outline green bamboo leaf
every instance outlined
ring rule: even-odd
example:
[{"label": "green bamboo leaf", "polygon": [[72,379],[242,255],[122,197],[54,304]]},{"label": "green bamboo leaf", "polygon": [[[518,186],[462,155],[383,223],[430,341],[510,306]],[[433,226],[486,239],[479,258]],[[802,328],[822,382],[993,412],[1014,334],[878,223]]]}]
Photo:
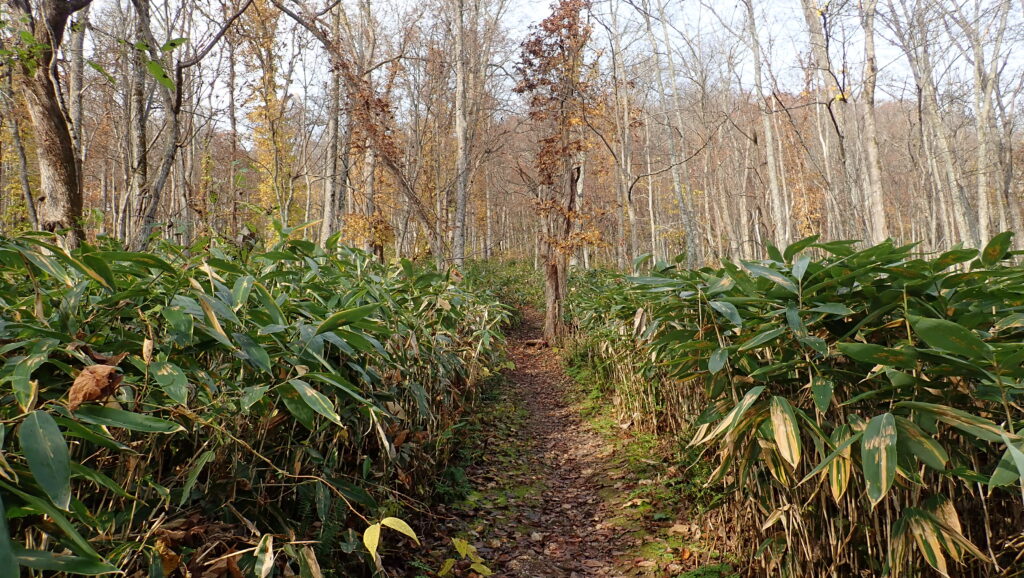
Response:
[{"label": "green bamboo leaf", "polygon": [[3,503],[2,499],[0,499],[0,575],[14,577],[19,575],[18,564],[16,557],[7,522],[6,510]]},{"label": "green bamboo leaf", "polygon": [[[29,550],[22,548],[16,548],[18,563],[23,566],[37,570],[59,572],[57,573],[92,576],[120,573],[119,569],[104,562],[88,558],[73,556],[58,555],[47,551]],[[16,576],[19,574],[13,574],[9,576]]]},{"label": "green bamboo leaf", "polygon": [[248,335],[240,333],[233,333],[232,336],[234,340],[241,348],[247,358],[255,367],[268,373],[271,373],[271,360],[269,355],[263,347]]},{"label": "green bamboo leaf", "polygon": [[82,254],[81,261],[90,268],[93,273],[104,280],[103,285],[109,289],[114,290],[117,286],[114,274],[106,260],[99,256],[94,254]]},{"label": "green bamboo leaf", "polygon": [[92,254],[107,262],[127,262],[137,264],[149,269],[156,269],[175,276],[179,271],[158,256],[151,253],[114,251],[105,251]]},{"label": "green bamboo leaf", "polygon": [[811,262],[810,256],[802,256],[794,262],[791,271],[793,276],[798,282],[802,282],[804,276]]},{"label": "green bamboo leaf", "polygon": [[812,380],[811,385],[812,395],[815,406],[822,413],[826,412],[830,406],[834,395],[834,384],[830,380],[816,376]]},{"label": "green bamboo leaf", "polygon": [[954,249],[943,253],[931,263],[934,271],[941,271],[953,265],[969,261],[978,256],[978,249]]},{"label": "green bamboo leaf", "polygon": [[715,310],[735,325],[740,326],[743,324],[743,320],[734,304],[723,301],[712,301],[708,304]]},{"label": "green bamboo leaf", "polygon": [[156,361],[151,363],[150,368],[151,373],[160,387],[172,400],[181,405],[187,405],[188,397],[188,379],[184,372],[176,365],[172,363],[164,361]]},{"label": "green bamboo leaf", "polygon": [[915,333],[930,347],[974,359],[987,359],[991,357],[992,353],[991,347],[986,343],[974,332],[954,322],[948,320],[907,316]]},{"label": "green bamboo leaf", "polygon": [[330,399],[325,396],[305,382],[298,379],[291,379],[288,383],[293,387],[303,401],[313,410],[338,425],[344,427],[340,417],[336,412],[333,404]]},{"label": "green bamboo leaf", "polygon": [[899,367],[912,368],[916,367],[917,354],[916,350],[909,348],[894,349],[875,344],[859,343],[839,343],[838,347],[841,352],[855,360],[876,365],[881,365],[889,367]]},{"label": "green bamboo leaf", "polygon": [[742,265],[756,277],[762,277],[770,280],[792,293],[796,294],[799,293],[797,286],[793,279],[788,277],[780,271],[761,265],[743,260]]},{"label": "green bamboo leaf", "polygon": [[71,490],[70,484],[71,474],[69,454],[66,442],[57,424],[48,412],[37,410],[29,414],[21,424],[19,430],[19,441],[29,467],[36,480],[56,507],[66,511],[69,509]]},{"label": "green bamboo leaf", "polygon": [[264,534],[257,545],[256,550],[256,559],[254,568],[257,578],[266,578],[273,573],[275,556],[273,546],[273,534]]},{"label": "green bamboo leaf", "polygon": [[128,429],[134,431],[153,433],[174,433],[186,430],[183,426],[177,423],[163,419],[98,405],[85,405],[74,411],[74,417],[83,422],[98,425]]},{"label": "green bamboo leaf", "polygon": [[801,442],[799,429],[793,408],[786,399],[780,396],[773,396],[770,405],[770,415],[775,442],[781,456],[794,468],[798,467],[801,460]]},{"label": "green bamboo leaf", "polygon": [[944,405],[912,401],[901,401],[894,404],[895,408],[907,408],[928,414],[964,432],[986,441],[999,442],[1006,436],[1014,440],[1020,440],[1019,436],[1010,434],[998,425],[988,419],[973,415],[964,411]]},{"label": "green bamboo leaf", "polygon": [[845,305],[840,303],[818,303],[812,308],[808,309],[808,311],[813,312],[825,313],[829,314],[845,316],[852,315],[854,311]]},{"label": "green bamboo leaf", "polygon": [[764,345],[782,335],[787,330],[784,328],[777,328],[775,329],[768,330],[754,336],[739,347],[739,351],[744,351],[756,348]]},{"label": "green bamboo leaf", "polygon": [[120,485],[107,475],[88,467],[75,462],[71,462],[71,469],[73,476],[83,478],[93,482],[99,487],[107,489],[116,495],[125,499],[134,500],[135,497],[127,493]]},{"label": "green bamboo leaf", "polygon": [[713,352],[709,358],[708,363],[708,369],[709,373],[714,374],[722,370],[727,362],[728,360],[728,349],[720,348]]},{"label": "green bamboo leaf", "polygon": [[980,256],[981,263],[987,267],[991,267],[1005,258],[1012,245],[1013,232],[1007,231],[995,236],[986,246],[983,250]]},{"label": "green bamboo leaf", "polygon": [[820,237],[820,235],[813,235],[790,244],[786,249],[783,254],[784,259],[788,261],[793,257],[805,249],[813,245]]},{"label": "green bamboo leaf", "polygon": [[850,444],[844,444],[839,440],[856,439],[860,434],[848,438],[851,428],[845,424],[835,429],[831,437],[832,444],[843,449],[837,450],[835,458],[828,463],[828,476],[830,492],[835,502],[839,503],[848,488],[851,477],[852,463]]},{"label": "green bamboo leaf", "polygon": [[0,480],[0,487],[24,501],[29,508],[42,515],[48,516],[56,527],[64,533],[62,541],[70,549],[78,555],[95,560],[99,560],[100,556],[92,547],[88,541],[84,539],[78,531],[75,524],[71,523],[62,511],[53,506],[49,501],[23,491],[7,483]]},{"label": "green bamboo leaf", "polygon": [[989,483],[990,487],[1004,486],[1019,480],[1024,484],[1024,442],[1015,443],[1004,434],[1003,439],[1007,449],[997,466],[996,470],[991,477]]},{"label": "green bamboo leaf", "polygon": [[338,312],[332,315],[321,323],[316,330],[316,335],[332,331],[344,325],[353,323],[363,319],[375,312],[381,306],[377,303],[365,305]]},{"label": "green bamboo leaf", "polygon": [[185,483],[182,489],[181,497],[179,501],[179,507],[182,507],[189,500],[191,492],[195,485],[203,469],[209,462],[213,460],[216,454],[209,450],[202,453],[190,470]]},{"label": "green bamboo leaf", "polygon": [[949,458],[942,446],[920,428],[917,424],[903,417],[896,416],[895,421],[898,433],[898,444],[900,453],[908,451],[919,458],[923,463],[940,472],[945,471]]},{"label": "green bamboo leaf", "polygon": [[913,515],[916,509],[908,508],[910,530],[921,553],[930,566],[944,576],[949,577],[948,570],[940,539],[935,527],[929,520],[921,516]]},{"label": "green bamboo leaf", "polygon": [[873,417],[868,423],[861,441],[861,456],[863,473],[865,478],[867,493],[873,507],[884,498],[894,481],[896,470],[898,435],[894,416],[889,412],[881,415]]}]

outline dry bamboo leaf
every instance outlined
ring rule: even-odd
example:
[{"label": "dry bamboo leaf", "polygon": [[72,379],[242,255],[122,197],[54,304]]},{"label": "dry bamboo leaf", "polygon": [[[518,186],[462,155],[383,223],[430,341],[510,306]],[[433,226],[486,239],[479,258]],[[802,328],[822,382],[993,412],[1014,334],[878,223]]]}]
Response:
[{"label": "dry bamboo leaf", "polygon": [[101,400],[111,395],[121,382],[122,376],[117,373],[117,367],[112,365],[94,365],[83,368],[75,380],[69,392],[69,409],[73,411],[86,402]]}]

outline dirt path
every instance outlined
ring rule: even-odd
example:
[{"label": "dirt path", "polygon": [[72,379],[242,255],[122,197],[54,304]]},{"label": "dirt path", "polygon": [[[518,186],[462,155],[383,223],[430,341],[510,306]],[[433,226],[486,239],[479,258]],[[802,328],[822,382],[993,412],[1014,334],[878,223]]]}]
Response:
[{"label": "dirt path", "polygon": [[534,473],[544,490],[531,509],[524,514],[521,534],[516,541],[506,545],[508,561],[503,570],[510,576],[615,576],[613,556],[616,530],[605,523],[615,515],[601,497],[601,491],[610,485],[613,467],[610,461],[612,450],[602,436],[581,423],[578,407],[569,403],[571,383],[563,371],[561,358],[549,348],[537,349],[523,345],[524,339],[537,338],[539,320],[528,317],[520,334],[515,335],[511,355],[516,367],[508,377],[529,414],[522,434],[531,444],[531,459]]},{"label": "dirt path", "polygon": [[[432,552],[432,563],[420,567],[435,569],[456,562],[445,576],[472,577],[480,574],[471,567],[473,557],[457,551],[451,538],[458,536],[475,551],[476,558],[497,576],[524,578],[558,578],[658,576],[689,576],[683,572],[696,567],[697,558],[687,531],[694,528],[679,521],[678,503],[659,504],[658,491],[679,495],[670,485],[674,468],[657,460],[644,448],[630,456],[619,426],[609,420],[603,430],[581,417],[576,385],[564,371],[562,359],[554,349],[529,347],[525,342],[540,337],[540,314],[527,311],[525,322],[510,337],[510,356],[516,368],[505,373],[505,382],[483,403],[470,426],[465,477],[451,482],[462,487],[463,499],[435,513],[448,520],[426,547]],[[717,571],[697,576],[717,577]]]}]

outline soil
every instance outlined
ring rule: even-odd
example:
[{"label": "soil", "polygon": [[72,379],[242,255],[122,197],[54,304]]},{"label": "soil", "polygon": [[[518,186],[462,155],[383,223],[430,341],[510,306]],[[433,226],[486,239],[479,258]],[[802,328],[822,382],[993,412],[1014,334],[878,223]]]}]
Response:
[{"label": "soil", "polygon": [[[526,311],[524,323],[510,334],[509,355],[516,368],[506,372],[504,382],[481,407],[467,453],[473,457],[464,470],[469,490],[465,499],[434,512],[446,520],[423,544],[431,559],[408,576],[436,576],[436,569],[452,565],[446,576],[492,575],[517,578],[563,577],[690,576],[685,571],[695,568],[700,557],[687,534],[700,531],[680,520],[678,511],[652,521],[652,500],[638,498],[649,486],[665,480],[639,479],[644,474],[631,467],[613,433],[599,431],[581,415],[578,387],[566,373],[558,350],[537,345],[542,320],[539,313]],[[467,541],[484,567],[473,567],[473,557],[459,553],[450,538],[457,536]],[[671,470],[670,466],[646,459],[659,471]],[[713,571],[694,576],[727,576]]]}]

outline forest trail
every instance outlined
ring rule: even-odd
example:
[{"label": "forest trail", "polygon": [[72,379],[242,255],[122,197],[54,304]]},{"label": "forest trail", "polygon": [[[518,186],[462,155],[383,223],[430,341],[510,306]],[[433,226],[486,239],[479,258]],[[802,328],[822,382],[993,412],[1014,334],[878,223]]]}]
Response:
[{"label": "forest trail", "polygon": [[[572,382],[563,370],[562,359],[554,349],[528,346],[529,340],[540,338],[541,314],[528,310],[524,324],[511,336],[510,355],[516,367],[508,375],[509,382],[527,414],[522,435],[528,444],[529,476],[543,488],[532,507],[520,513],[519,520],[507,519],[520,526],[518,539],[510,543],[504,568],[494,568],[508,576],[615,576],[612,546],[615,542],[614,530],[607,521],[615,515],[601,499],[600,491],[610,485],[613,467],[610,460],[613,450],[602,436],[583,424],[578,407],[570,401]],[[494,471],[495,477],[503,475],[501,471]]]},{"label": "forest trail", "polygon": [[[471,444],[476,460],[466,468],[467,481],[472,488],[465,500],[442,510],[450,516],[443,534],[430,549],[449,549],[448,557],[460,558],[446,542],[457,534],[465,537],[495,576],[522,578],[560,577],[573,578],[612,576],[673,576],[694,565],[689,550],[679,547],[681,537],[667,531],[681,526],[673,522],[649,522],[649,512],[635,507],[648,501],[634,498],[653,481],[643,480],[629,467],[621,445],[582,416],[576,386],[565,371],[559,350],[530,346],[540,335],[541,313],[526,310],[524,323],[510,334],[509,354],[516,367],[507,372],[493,399],[485,399]],[[468,559],[459,560],[450,576],[474,576]]]}]

